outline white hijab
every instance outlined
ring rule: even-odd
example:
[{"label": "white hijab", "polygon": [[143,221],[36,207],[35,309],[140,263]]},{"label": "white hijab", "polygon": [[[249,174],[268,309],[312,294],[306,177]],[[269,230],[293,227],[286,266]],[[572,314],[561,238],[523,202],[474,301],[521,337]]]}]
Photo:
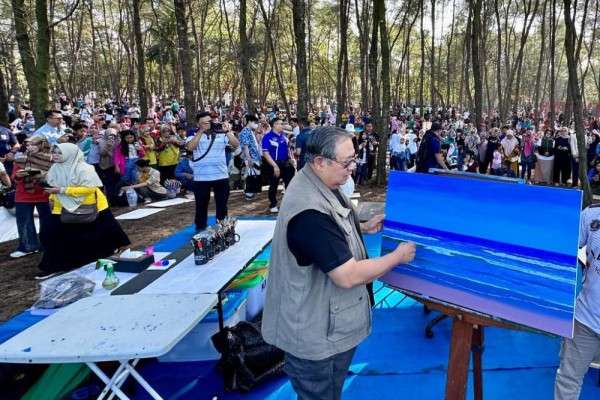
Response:
[{"label": "white hijab", "polygon": [[[62,162],[53,164],[50,168],[46,179],[49,185],[62,188],[71,187],[102,187],[103,185],[93,166],[86,163],[82,152],[77,145],[70,143],[62,143],[56,145],[60,150],[62,154]],[[72,212],[78,208],[84,199],[84,197],[76,197],[63,194],[56,194],[62,206],[67,210]]]}]

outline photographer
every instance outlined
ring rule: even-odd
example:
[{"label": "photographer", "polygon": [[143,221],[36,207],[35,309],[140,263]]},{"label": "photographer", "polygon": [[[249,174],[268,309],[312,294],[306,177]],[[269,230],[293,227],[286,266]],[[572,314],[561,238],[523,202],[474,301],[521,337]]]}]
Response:
[{"label": "photographer", "polygon": [[217,220],[223,220],[227,215],[227,203],[229,195],[229,178],[225,150],[228,144],[236,148],[239,146],[239,141],[230,129],[228,124],[211,123],[211,115],[207,112],[202,112],[197,115],[197,128],[193,136],[187,137],[186,150],[191,153],[190,166],[193,172],[193,187],[196,205],[195,225],[198,232],[205,229],[207,225],[207,213],[211,190],[213,191],[216,205],[216,214]]}]

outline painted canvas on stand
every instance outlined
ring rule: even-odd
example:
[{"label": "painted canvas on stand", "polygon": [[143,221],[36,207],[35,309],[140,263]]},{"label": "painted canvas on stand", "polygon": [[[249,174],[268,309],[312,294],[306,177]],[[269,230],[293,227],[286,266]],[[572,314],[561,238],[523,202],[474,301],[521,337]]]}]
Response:
[{"label": "painted canvas on stand", "polygon": [[466,179],[462,177],[392,172],[389,178],[382,243],[382,254],[389,252],[401,241],[414,241],[417,246],[416,258],[410,264],[397,267],[380,279],[390,285],[505,320],[566,337],[572,337],[574,308],[576,293],[579,219],[582,196],[578,190],[518,184],[487,179]]}]

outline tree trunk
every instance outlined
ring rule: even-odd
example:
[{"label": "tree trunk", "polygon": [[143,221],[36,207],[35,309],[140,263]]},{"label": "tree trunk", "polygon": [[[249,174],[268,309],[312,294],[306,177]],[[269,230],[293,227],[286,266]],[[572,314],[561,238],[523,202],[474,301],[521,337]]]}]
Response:
[{"label": "tree trunk", "polygon": [[420,51],[421,57],[419,75],[420,73],[419,84],[419,104],[420,114],[423,115],[424,101],[423,97],[424,85],[425,51],[424,23],[424,0],[420,0]]},{"label": "tree trunk", "polygon": [[535,97],[534,102],[535,118],[534,122],[536,130],[539,128],[540,110],[540,92],[542,67],[544,60],[546,41],[545,32],[546,24],[546,20],[547,0],[544,0],[543,7],[541,28],[540,32],[541,38],[540,55],[536,74],[534,94]]},{"label": "tree trunk", "polygon": [[436,77],[435,68],[435,6],[436,0],[431,0],[431,42],[430,65],[430,103],[433,110],[436,106],[435,95],[435,88],[436,82],[435,75]]},{"label": "tree trunk", "polygon": [[186,119],[189,127],[195,123],[195,118],[196,104],[194,83],[192,79],[192,66],[193,64],[188,37],[188,32],[186,14],[186,0],[173,0],[174,2],[176,24],[178,44],[178,50],[181,67],[181,73],[183,82],[184,96],[184,102],[186,110]]},{"label": "tree trunk", "polygon": [[336,95],[337,109],[337,114],[336,123],[338,126],[341,122],[341,116],[345,109],[347,99],[346,98],[347,65],[348,51],[347,40],[348,42],[348,29],[349,7],[349,0],[339,0],[339,44],[339,49],[337,65]]},{"label": "tree trunk", "polygon": [[[285,91],[283,80],[281,73],[273,39],[271,26],[273,17],[276,13],[273,11],[269,17],[262,3],[262,1],[258,1],[261,11],[265,25],[265,30],[269,47],[273,58],[273,65],[277,82],[279,89],[280,95],[285,107],[287,115],[291,115],[289,105]],[[273,4],[273,10],[275,10],[277,6],[276,0]]]},{"label": "tree trunk", "polygon": [[556,16],[556,0],[551,0],[551,16],[550,49],[550,108],[549,119],[551,128],[554,129],[555,112],[556,108],[555,103],[556,72],[555,67],[555,58],[556,36],[557,25]]},{"label": "tree trunk", "polygon": [[480,60],[479,45],[481,33],[481,16],[482,0],[469,0],[469,4],[472,9],[471,45],[472,57],[472,65],[474,81],[474,100],[475,110],[474,108],[476,129],[480,131],[483,119],[482,116],[482,106],[483,96],[481,68]]},{"label": "tree trunk", "polygon": [[34,114],[36,126],[40,126],[45,123],[44,112],[47,108],[48,94],[47,82],[49,62],[49,35],[47,11],[47,4],[45,0],[35,0],[36,21],[38,25],[38,32],[36,36],[37,48],[36,58],[34,55],[28,31],[29,20],[25,12],[26,8],[24,0],[11,0],[14,18],[16,38],[22,65],[29,92],[30,106]]},{"label": "tree trunk", "polygon": [[144,45],[142,37],[140,15],[140,0],[132,0],[132,18],[137,59],[137,88],[139,100],[139,106],[141,113],[141,120],[145,121],[148,111],[148,98],[146,86],[145,56],[144,53]]},{"label": "tree trunk", "polygon": [[[587,159],[586,138],[583,121],[583,107],[581,93],[579,89],[577,68],[576,51],[576,33],[575,24],[571,16],[571,0],[564,0],[565,41],[565,51],[567,59],[568,74],[570,83],[569,88],[573,102],[573,108],[578,149],[579,153],[579,176],[584,194],[583,207],[589,206],[592,202],[593,198],[587,174]],[[579,34],[583,35],[583,31]]]},{"label": "tree trunk", "polygon": [[362,0],[361,8],[359,13],[358,0],[355,0],[355,6],[357,25],[359,36],[360,79],[361,103],[363,110],[367,110],[369,106],[369,28],[370,0]]},{"label": "tree trunk", "polygon": [[380,134],[379,141],[377,167],[377,175],[376,177],[378,185],[385,185],[387,176],[386,173],[386,164],[389,132],[390,98],[390,52],[388,34],[385,17],[386,13],[385,4],[385,0],[376,0],[380,3],[378,13],[379,19],[378,23],[381,37],[381,58],[382,64],[381,69],[382,109],[379,128]]},{"label": "tree trunk", "polygon": [[296,49],[296,65],[297,91],[297,107],[296,114],[298,118],[304,118],[308,117],[308,107],[309,99],[307,79],[306,45],[306,31],[305,27],[306,17],[306,7],[305,0],[294,0],[292,5],[294,33]]},{"label": "tree trunk", "polygon": [[7,86],[7,81],[4,72],[0,68],[0,123],[4,125],[8,125],[8,106],[9,100]]},{"label": "tree trunk", "polygon": [[502,108],[502,83],[501,71],[502,49],[502,29],[499,10],[498,0],[494,0],[494,13],[496,18],[497,30],[497,36],[496,40],[497,44],[496,65],[496,84],[497,102],[496,102],[500,116],[503,118],[505,117],[504,112]]},{"label": "tree trunk", "polygon": [[447,72],[446,87],[446,104],[452,104],[450,96],[450,80],[451,82],[450,76],[454,75],[454,70],[451,66],[451,49],[454,36],[455,19],[456,1],[457,0],[453,0],[452,14],[450,35],[448,40],[447,47],[446,74]]},{"label": "tree trunk", "polygon": [[249,43],[248,41],[246,27],[247,11],[246,0],[240,0],[239,30],[240,50],[240,65],[244,82],[246,104],[248,112],[253,113],[255,109],[255,105],[254,103],[255,97],[252,82],[253,82],[251,74],[250,65]]}]

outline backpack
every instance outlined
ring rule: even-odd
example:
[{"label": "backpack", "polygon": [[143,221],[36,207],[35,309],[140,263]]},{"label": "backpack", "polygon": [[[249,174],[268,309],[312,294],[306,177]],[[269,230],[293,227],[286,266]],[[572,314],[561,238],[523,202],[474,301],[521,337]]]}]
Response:
[{"label": "backpack", "polygon": [[222,356],[217,366],[223,374],[224,384],[226,391],[238,390],[242,392],[248,392],[255,386],[268,378],[282,373],[284,362],[284,352],[264,341],[259,328],[260,322],[253,323],[242,321],[233,327],[226,327],[220,332],[212,336],[212,341],[216,349]]}]

